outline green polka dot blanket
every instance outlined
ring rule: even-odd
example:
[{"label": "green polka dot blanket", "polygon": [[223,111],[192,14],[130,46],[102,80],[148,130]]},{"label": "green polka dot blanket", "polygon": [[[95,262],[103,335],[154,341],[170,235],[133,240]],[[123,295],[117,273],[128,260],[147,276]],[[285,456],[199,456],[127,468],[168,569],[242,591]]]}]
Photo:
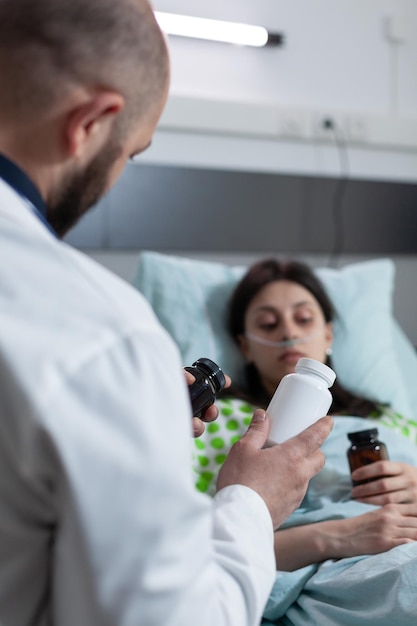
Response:
[{"label": "green polka dot blanket", "polygon": [[223,399],[216,402],[219,412],[219,416],[216,421],[206,425],[206,429],[202,436],[194,440],[195,447],[193,455],[193,468],[196,474],[196,486],[198,490],[214,495],[216,488],[217,475],[231,447],[246,431],[251,421],[254,406],[237,399]]},{"label": "green polka dot blanket", "polygon": [[[251,420],[255,406],[238,399],[223,399],[215,401],[219,411],[219,416],[216,421],[207,425],[204,433],[201,437],[194,439],[194,445],[192,461],[196,487],[200,491],[213,496],[215,492],[218,473],[231,447],[246,431]],[[401,433],[417,445],[417,422],[408,419],[386,407],[381,405],[380,410],[368,416]]]}]

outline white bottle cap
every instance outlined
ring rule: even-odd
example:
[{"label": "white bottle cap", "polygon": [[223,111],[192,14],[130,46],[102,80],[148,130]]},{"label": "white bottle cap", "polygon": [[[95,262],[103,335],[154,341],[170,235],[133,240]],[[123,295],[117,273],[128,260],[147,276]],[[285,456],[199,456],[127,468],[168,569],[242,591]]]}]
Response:
[{"label": "white bottle cap", "polygon": [[298,373],[314,373],[324,378],[328,386],[332,386],[336,378],[336,374],[331,368],[324,364],[319,361],[309,358],[299,358],[294,370]]}]

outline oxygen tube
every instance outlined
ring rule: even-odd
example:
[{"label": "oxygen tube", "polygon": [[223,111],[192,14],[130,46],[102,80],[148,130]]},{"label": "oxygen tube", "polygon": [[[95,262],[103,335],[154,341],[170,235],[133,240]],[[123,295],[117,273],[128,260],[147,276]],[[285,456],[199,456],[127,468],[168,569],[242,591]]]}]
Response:
[{"label": "oxygen tube", "polygon": [[292,347],[296,345],[301,344],[307,343],[319,335],[322,329],[318,329],[310,334],[304,337],[300,338],[288,339],[280,341],[274,341],[268,340],[251,333],[245,333],[246,338],[259,343],[263,345],[275,348],[279,348]]}]

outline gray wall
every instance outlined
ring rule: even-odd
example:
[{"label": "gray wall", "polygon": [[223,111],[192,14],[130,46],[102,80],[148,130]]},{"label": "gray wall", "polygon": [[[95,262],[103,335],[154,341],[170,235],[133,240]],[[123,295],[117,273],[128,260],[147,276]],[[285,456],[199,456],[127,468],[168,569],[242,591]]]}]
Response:
[{"label": "gray wall", "polygon": [[80,248],[109,250],[154,249],[169,251],[248,252],[276,251],[330,254],[336,247],[338,252],[352,254],[417,254],[417,185],[409,183],[351,180],[346,183],[339,179],[228,171],[154,165],[132,164],[127,167],[120,180],[110,192],[79,224],[66,239]]},{"label": "gray wall", "polygon": [[[69,242],[83,249],[112,271],[129,281],[134,278],[140,250],[151,249],[163,252],[238,264],[247,264],[267,254],[285,254],[308,261],[315,265],[341,265],[366,258],[389,256],[396,262],[396,288],[394,296],[394,313],[413,343],[417,345],[417,185],[366,181],[350,181],[341,202],[335,202],[336,179],[220,171],[132,164],[128,166],[119,183],[80,223],[67,238]],[[335,223],[339,232],[343,232],[341,255],[331,255],[335,242]]]}]

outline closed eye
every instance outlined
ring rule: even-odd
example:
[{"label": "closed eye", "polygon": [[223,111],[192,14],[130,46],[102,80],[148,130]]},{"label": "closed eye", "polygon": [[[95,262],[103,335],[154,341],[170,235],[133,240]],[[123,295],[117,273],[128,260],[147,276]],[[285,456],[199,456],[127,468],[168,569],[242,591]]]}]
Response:
[{"label": "closed eye", "polygon": [[310,324],[314,321],[313,318],[301,318],[303,319],[298,319],[297,322],[300,325],[306,325]]},{"label": "closed eye", "polygon": [[277,324],[275,323],[268,323],[266,324],[262,324],[258,327],[262,330],[268,332],[275,330],[277,328]]}]

